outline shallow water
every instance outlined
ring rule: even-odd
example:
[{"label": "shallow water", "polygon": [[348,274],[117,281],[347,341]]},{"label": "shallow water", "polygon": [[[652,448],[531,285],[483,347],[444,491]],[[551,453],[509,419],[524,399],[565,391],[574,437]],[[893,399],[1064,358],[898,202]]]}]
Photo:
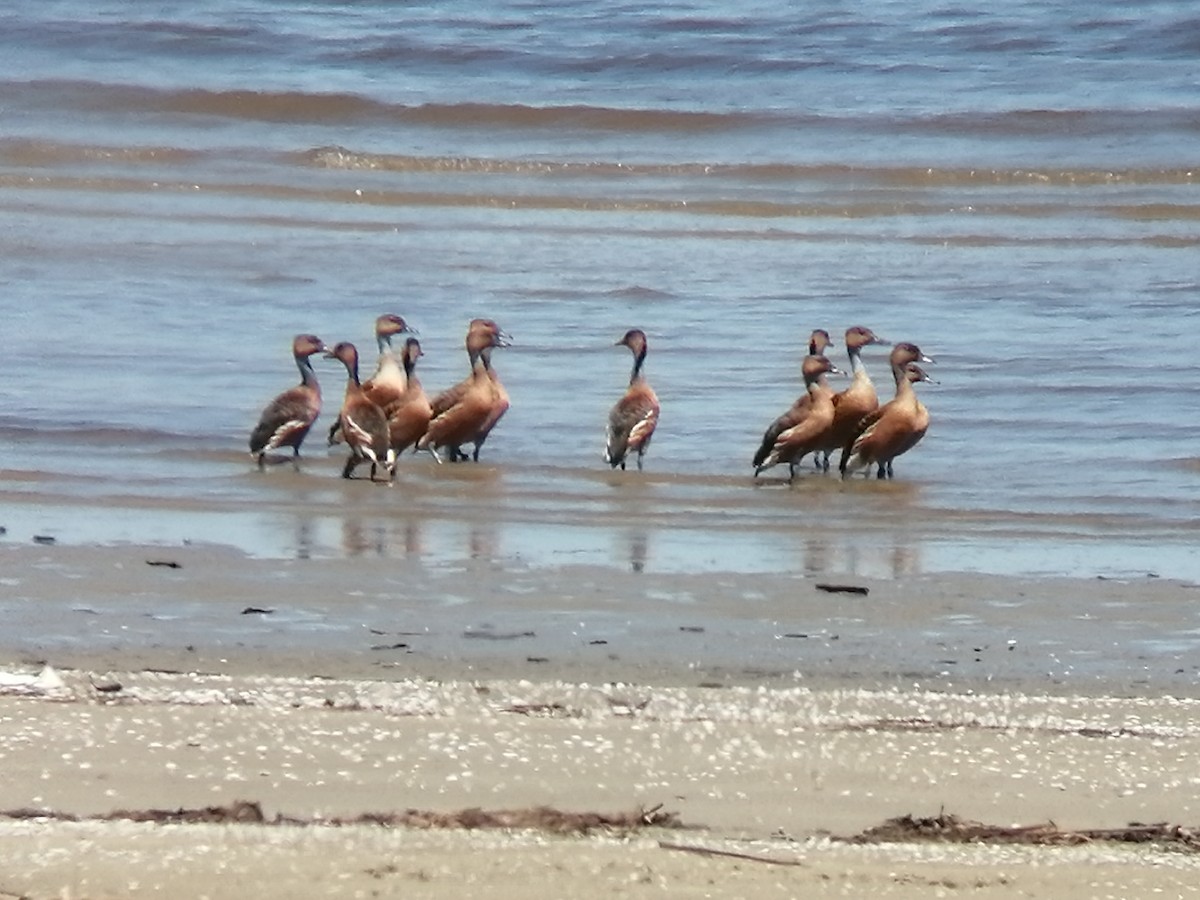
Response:
[{"label": "shallow water", "polygon": [[[661,10],[570,4],[431,5],[85,4],[63,0],[0,13],[0,79],[6,126],[0,145],[0,294],[9,352],[0,361],[0,492],[10,541],[45,532],[65,541],[215,540],[264,556],[406,554],[441,563],[481,556],[536,566],[577,560],[660,570],[801,571],[892,575],[951,570],[1200,576],[1192,557],[1200,500],[1192,411],[1200,405],[1200,369],[1194,349],[1200,208],[1193,165],[1197,131],[1194,11],[1185,3],[1153,3],[1135,11],[1063,9],[1060,4],[878,4],[863,13],[832,5],[678,3]],[[307,473],[253,473],[241,451],[261,405],[295,378],[287,347],[296,331],[358,341],[371,365],[371,320],[383,310],[402,313],[422,334],[422,380],[433,391],[463,375],[462,329],[472,315],[493,316],[516,340],[495,359],[514,404],[485,449],[485,472],[469,475],[408,459],[392,492],[341,484],[314,431]],[[898,463],[894,484],[752,481],[749,461],[764,427],[799,391],[798,359],[811,328],[842,329],[863,323],[891,340],[913,340],[939,361],[922,393],[934,419],[925,441]],[[645,476],[603,473],[603,419],[627,377],[628,355],[610,343],[631,325],[650,334],[649,376],[664,406]],[[342,386],[337,367],[321,364],[329,423]],[[886,396],[885,351],[867,351],[867,367]]]}]

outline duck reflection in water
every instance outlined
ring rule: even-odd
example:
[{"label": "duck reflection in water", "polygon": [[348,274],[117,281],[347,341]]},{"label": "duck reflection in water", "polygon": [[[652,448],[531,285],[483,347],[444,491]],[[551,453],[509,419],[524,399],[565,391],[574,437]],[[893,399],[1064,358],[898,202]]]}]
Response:
[{"label": "duck reflection in water", "polygon": [[630,570],[636,574],[644,573],[648,557],[648,536],[644,530],[637,530],[629,533],[629,556]]}]

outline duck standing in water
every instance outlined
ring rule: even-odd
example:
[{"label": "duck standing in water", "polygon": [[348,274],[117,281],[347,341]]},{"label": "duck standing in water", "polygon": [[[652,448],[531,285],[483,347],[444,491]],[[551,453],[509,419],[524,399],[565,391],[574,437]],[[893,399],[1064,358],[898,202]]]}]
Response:
[{"label": "duck standing in water", "polygon": [[[392,407],[405,392],[407,381],[400,362],[393,352],[392,339],[395,335],[412,331],[402,317],[392,314],[384,314],[377,318],[375,324],[375,335],[379,354],[375,374],[367,381],[362,383],[363,392],[390,417]],[[340,418],[330,427],[329,440],[330,445],[340,442]]]},{"label": "duck standing in water", "polygon": [[506,346],[507,336],[493,320],[475,319],[469,325],[465,341],[472,372],[467,379],[438,395],[431,403],[432,418],[425,433],[417,443],[417,450],[428,450],[439,463],[443,461],[438,452],[439,447],[446,449],[452,461],[467,458],[459,449],[463,444],[476,441],[494,413],[496,397],[495,386],[483,358],[484,351],[490,348]]},{"label": "duck standing in water", "polygon": [[842,448],[854,434],[860,421],[876,409],[879,404],[876,390],[862,361],[861,354],[864,347],[874,344],[883,346],[888,343],[875,335],[873,331],[862,326],[852,326],[845,331],[845,344],[851,367],[851,383],[847,388],[833,396],[834,410],[834,422],[814,459],[824,471],[828,471],[831,451]]},{"label": "duck standing in water", "polygon": [[802,375],[811,400],[798,422],[779,434],[766,458],[755,467],[755,478],[763,470],[782,463],[787,463],[789,467],[789,483],[794,480],[797,466],[808,453],[816,451],[826,439],[834,420],[833,393],[824,379],[827,374],[842,374],[824,355],[808,355],[802,363]]},{"label": "duck standing in water", "polygon": [[249,441],[250,451],[260,470],[264,468],[266,455],[283,447],[291,447],[293,451],[293,466],[298,472],[300,446],[319,415],[321,404],[321,390],[310,360],[312,356],[327,351],[324,343],[313,334],[299,334],[293,339],[293,356],[301,377],[301,383],[276,396],[263,411]]},{"label": "duck standing in water", "polygon": [[419,341],[411,337],[406,340],[401,359],[406,379],[406,389],[388,418],[391,449],[397,458],[410,447],[414,447],[427,430],[432,416],[432,407],[415,372],[417,361],[423,354]]},{"label": "duck standing in water", "polygon": [[[474,447],[472,455],[473,461],[478,462],[481,448],[491,432],[510,407],[510,398],[491,362],[493,346],[489,345],[481,351],[480,357],[492,386],[492,403],[490,411],[473,440]],[[494,346],[508,346],[512,338],[505,334],[505,342]]]},{"label": "duck standing in water", "polygon": [[839,468],[843,477],[848,477],[859,469],[876,465],[879,479],[893,477],[893,460],[914,447],[921,440],[928,429],[930,420],[929,412],[916,394],[914,383],[934,382],[916,361],[933,362],[914,344],[907,342],[895,345],[891,358],[896,387],[895,397],[861,420],[843,450]]},{"label": "duck standing in water", "polygon": [[653,436],[659,419],[660,405],[657,396],[646,380],[642,370],[647,352],[647,341],[645,333],[638,329],[630,329],[614,346],[626,346],[633,353],[633,366],[627,390],[609,413],[605,457],[610,467],[625,470],[627,457],[631,453],[636,453],[639,472],[643,467],[643,458]]},{"label": "duck standing in water", "polygon": [[[760,445],[753,458],[752,465],[757,468],[761,466],[770,454],[780,434],[799,423],[806,415],[812,401],[807,386],[789,409],[776,418],[764,432]],[[829,333],[823,329],[816,329],[811,333],[808,346],[808,356],[823,356],[832,343]]]},{"label": "duck standing in water", "polygon": [[382,409],[365,394],[359,381],[357,348],[351,342],[341,342],[325,353],[325,358],[336,358],[345,366],[347,373],[347,385],[340,413],[338,430],[351,452],[342,473],[343,478],[350,479],[355,468],[365,460],[371,463],[371,481],[375,480],[377,469],[381,464],[387,471],[389,478],[394,474],[394,455],[390,446],[387,418]]}]

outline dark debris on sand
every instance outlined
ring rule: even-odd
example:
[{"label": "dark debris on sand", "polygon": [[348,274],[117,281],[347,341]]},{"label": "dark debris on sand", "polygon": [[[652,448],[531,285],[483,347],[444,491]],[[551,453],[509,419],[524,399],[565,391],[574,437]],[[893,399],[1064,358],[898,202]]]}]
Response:
[{"label": "dark debris on sand", "polygon": [[394,828],[437,829],[512,829],[535,830],[559,834],[587,834],[599,830],[629,832],[647,828],[684,828],[676,813],[662,810],[661,805],[649,809],[639,808],[629,813],[571,812],[543,806],[503,810],[472,808],[449,812],[410,809],[397,812],[369,812],[347,817],[303,818],[278,814],[269,819],[257,801],[235,801],[227,805],[198,808],[122,810],[90,816],[82,816],[42,809],[24,808],[0,811],[0,818],[19,820],[152,822],[162,824],[239,824],[305,826],[340,826],[371,825]]},{"label": "dark debris on sand", "polygon": [[990,825],[940,812],[937,816],[917,817],[910,814],[890,819],[855,836],[841,839],[847,843],[866,844],[874,843],[927,842],[1035,845],[1042,846],[1065,846],[1097,842],[1165,844],[1200,852],[1200,828],[1163,823],[1134,823],[1118,828],[1063,830],[1052,822],[1021,826]]}]

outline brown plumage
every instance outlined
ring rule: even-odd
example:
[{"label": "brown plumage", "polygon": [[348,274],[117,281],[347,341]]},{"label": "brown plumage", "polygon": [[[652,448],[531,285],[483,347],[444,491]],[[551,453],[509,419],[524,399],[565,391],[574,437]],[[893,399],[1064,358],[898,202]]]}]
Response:
[{"label": "brown plumage", "polygon": [[861,354],[863,348],[873,344],[888,344],[864,326],[853,326],[845,331],[845,344],[850,362],[851,384],[833,397],[834,411],[834,421],[818,451],[818,463],[824,471],[828,471],[830,452],[843,447],[855,433],[861,420],[876,409],[879,404],[876,390],[862,361]]},{"label": "brown plumage", "polygon": [[[465,342],[471,373],[473,373],[475,360],[486,342],[483,336],[494,330],[499,334],[499,328],[490,320],[476,318],[469,323],[466,335]],[[472,379],[470,372],[467,378],[435,395],[430,401],[435,417],[450,409],[470,386]]]},{"label": "brown plumage", "polygon": [[802,373],[811,401],[803,410],[799,421],[779,434],[766,458],[755,468],[755,476],[765,469],[785,462],[789,467],[789,481],[794,479],[797,466],[804,456],[821,446],[834,419],[833,393],[825,381],[825,374],[841,374],[839,370],[824,355],[808,355],[802,364]]},{"label": "brown plumage", "polygon": [[[467,378],[438,394],[431,401],[432,415],[435,420],[456,405],[473,383],[476,358],[482,356],[484,367],[489,373],[489,380],[493,379],[490,367],[490,342],[485,342],[482,336],[493,332],[497,336],[495,346],[506,346],[510,338],[493,320],[478,318],[472,320],[469,324],[465,342],[471,371]],[[469,457],[461,451],[460,445],[447,447],[450,462],[465,461]],[[506,405],[491,424],[492,428],[507,409]],[[478,461],[479,444],[475,446],[474,459]],[[481,431],[486,425],[488,420],[484,419],[479,426]],[[474,442],[478,435],[472,435],[466,442]],[[497,401],[493,391],[493,403]],[[474,342],[476,349],[471,350]],[[507,393],[503,397],[507,401]]]},{"label": "brown plumage", "polygon": [[311,356],[326,350],[324,343],[313,334],[299,334],[293,339],[293,356],[301,376],[301,383],[276,396],[263,411],[249,441],[250,453],[256,460],[260,470],[264,467],[266,454],[284,447],[291,447],[293,451],[293,465],[298,471],[300,446],[319,414],[321,406],[321,393],[317,378],[311,364]]},{"label": "brown plumage", "polygon": [[431,403],[432,417],[425,433],[417,443],[417,450],[428,450],[438,462],[443,462],[437,450],[444,447],[449,453],[451,460],[467,458],[459,449],[463,444],[476,441],[494,411],[495,395],[494,386],[483,358],[483,352],[488,348],[505,345],[506,336],[493,320],[477,319],[471,322],[467,332],[466,345],[472,369],[469,378],[436,397]]},{"label": "brown plumage", "polygon": [[891,358],[896,387],[896,397],[861,420],[855,432],[844,447],[839,467],[844,478],[861,468],[876,465],[878,478],[891,478],[893,474],[892,463],[894,459],[911,449],[922,439],[929,426],[929,413],[916,394],[913,383],[933,381],[916,361],[933,362],[915,345],[908,342],[896,345],[892,352]]},{"label": "brown plumage", "polygon": [[624,395],[614,406],[609,414],[605,458],[611,467],[625,469],[628,454],[636,453],[639,472],[643,467],[643,458],[652,438],[659,419],[660,405],[655,393],[646,380],[642,370],[648,347],[645,333],[638,329],[631,329],[613,345],[628,347],[633,355],[633,366],[628,387]]},{"label": "brown plumage", "polygon": [[[481,426],[473,441],[474,445],[472,456],[473,461],[478,462],[480,450],[491,432],[510,407],[510,398],[491,362],[492,346],[482,349],[480,356],[492,386],[492,405],[488,417]],[[495,346],[508,346],[508,341],[512,339],[506,336],[505,342]]]},{"label": "brown plumage", "polygon": [[[375,372],[372,378],[362,383],[363,393],[390,416],[392,406],[398,401],[406,387],[406,380],[401,364],[393,353],[391,340],[395,335],[412,331],[402,317],[392,314],[383,314],[375,320],[375,334],[379,355]],[[330,445],[340,442],[340,417],[329,429],[329,441]]]},{"label": "brown plumage", "polygon": [[372,378],[362,384],[363,393],[388,414],[393,406],[400,400],[407,386],[407,379],[400,360],[394,354],[391,341],[394,336],[411,330],[403,318],[393,314],[385,314],[378,317],[375,324],[375,332],[379,355],[376,370]]},{"label": "brown plumage", "polygon": [[426,431],[432,415],[431,405],[415,372],[417,361],[423,354],[419,341],[415,338],[408,338],[402,352],[402,360],[406,381],[405,391],[388,418],[391,448],[397,458],[408,448],[413,447]]},{"label": "brown plumage", "polygon": [[[800,422],[806,415],[812,401],[806,384],[804,391],[797,398],[790,408],[774,420],[764,433],[760,445],[751,463],[757,470],[769,456],[779,435]],[[808,356],[822,356],[832,343],[829,333],[822,329],[816,329],[811,333],[808,348]]]},{"label": "brown plumage", "polygon": [[342,439],[352,451],[342,472],[342,478],[351,478],[355,468],[365,460],[371,463],[371,480],[375,480],[378,465],[383,465],[390,476],[394,473],[394,456],[390,447],[387,419],[381,408],[366,396],[359,381],[357,349],[351,342],[341,342],[325,354],[326,358],[336,358],[345,366],[347,373],[347,385],[339,417],[339,429]]}]

